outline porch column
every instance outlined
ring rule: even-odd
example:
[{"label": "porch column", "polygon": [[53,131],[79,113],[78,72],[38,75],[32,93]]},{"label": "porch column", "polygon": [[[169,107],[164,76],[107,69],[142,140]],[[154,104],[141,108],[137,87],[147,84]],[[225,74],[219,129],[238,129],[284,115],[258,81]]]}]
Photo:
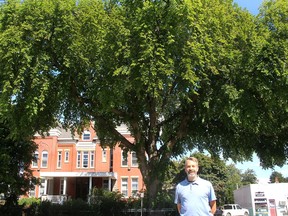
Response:
[{"label": "porch column", "polygon": [[44,195],[47,195],[48,194],[47,190],[48,180],[49,179],[45,178],[44,185]]},{"label": "porch column", "polygon": [[63,195],[66,195],[67,194],[66,189],[67,191],[67,177],[64,177],[63,188]]},{"label": "porch column", "polygon": [[88,199],[88,203],[90,203],[92,192],[92,176],[90,176],[89,179],[89,192]]},{"label": "porch column", "polygon": [[111,178],[109,176],[108,181],[108,187],[109,191],[113,191],[111,189]]},{"label": "porch column", "polygon": [[92,176],[90,176],[89,179],[89,195],[91,195],[92,187]]}]

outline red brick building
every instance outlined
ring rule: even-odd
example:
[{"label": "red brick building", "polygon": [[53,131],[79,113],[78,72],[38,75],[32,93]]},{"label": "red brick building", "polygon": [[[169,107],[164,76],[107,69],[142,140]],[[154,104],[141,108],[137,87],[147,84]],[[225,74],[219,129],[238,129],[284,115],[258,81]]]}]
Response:
[{"label": "red brick building", "polygon": [[[89,195],[93,187],[104,188],[114,191],[119,191],[126,197],[133,196],[143,189],[144,185],[137,161],[135,152],[128,152],[127,158],[118,145],[112,149],[108,147],[102,148],[95,132],[92,128],[85,129],[81,135],[72,136],[70,131],[67,131],[61,128],[51,129],[48,136],[43,137],[39,135],[35,135],[35,141],[39,148],[35,153],[37,160],[32,162],[31,167],[35,176],[41,178],[41,186],[36,186],[34,190],[29,192],[29,196],[40,197],[51,200],[55,202],[60,202],[65,199],[70,198],[75,199],[80,198],[84,200],[88,200]],[[133,140],[125,126],[122,126],[116,129],[128,139]]]}]

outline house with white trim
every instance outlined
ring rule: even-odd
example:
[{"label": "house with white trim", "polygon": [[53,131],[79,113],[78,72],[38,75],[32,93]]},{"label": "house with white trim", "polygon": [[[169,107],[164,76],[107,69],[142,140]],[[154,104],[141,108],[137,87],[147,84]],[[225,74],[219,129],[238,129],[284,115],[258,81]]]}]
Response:
[{"label": "house with white trim", "polygon": [[[82,134],[76,134],[72,136],[71,131],[60,128],[51,129],[47,136],[35,135],[34,142],[39,146],[35,154],[35,160],[31,163],[31,168],[35,177],[39,177],[41,181],[41,185],[35,187],[35,189],[29,192],[29,197],[40,197],[44,200],[47,199],[56,202],[61,202],[67,199],[82,199],[88,201],[91,191],[94,187],[107,189],[111,191],[119,191],[126,197],[134,196],[145,189],[141,173],[139,169],[135,152],[129,152],[125,155],[117,143],[114,148],[106,147],[102,148],[96,133],[92,127],[85,129]],[[125,126],[122,126],[116,129],[128,139],[133,141],[133,139]]]}]

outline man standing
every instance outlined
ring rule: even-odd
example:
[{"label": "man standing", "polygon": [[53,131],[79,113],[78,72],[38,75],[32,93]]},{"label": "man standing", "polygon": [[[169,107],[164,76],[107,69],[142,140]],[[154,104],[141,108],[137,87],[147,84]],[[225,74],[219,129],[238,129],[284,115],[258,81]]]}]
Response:
[{"label": "man standing", "polygon": [[211,216],[215,213],[216,209],[216,198],[213,186],[210,182],[199,177],[197,173],[199,169],[198,162],[197,158],[193,157],[189,157],[185,162],[185,171],[187,175],[187,178],[181,182],[176,186],[175,201],[174,201],[177,206],[178,211],[181,216]]}]

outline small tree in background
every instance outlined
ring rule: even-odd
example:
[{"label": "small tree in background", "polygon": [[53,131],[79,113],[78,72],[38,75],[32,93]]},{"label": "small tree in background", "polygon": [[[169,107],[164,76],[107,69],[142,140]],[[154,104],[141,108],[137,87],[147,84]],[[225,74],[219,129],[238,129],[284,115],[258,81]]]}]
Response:
[{"label": "small tree in background", "polygon": [[227,203],[234,203],[234,195],[233,191],[242,186],[241,177],[241,170],[240,170],[237,168],[236,168],[235,164],[230,164],[228,165],[227,166],[227,176],[229,176],[225,185],[225,189],[224,190],[225,196],[223,201],[222,204]]},{"label": "small tree in background", "polygon": [[269,178],[271,183],[283,183],[288,182],[287,180],[288,179],[284,177],[282,173],[275,171],[273,171],[270,176],[270,178]]},{"label": "small tree in background", "polygon": [[248,169],[246,170],[242,173],[241,174],[241,179],[242,185],[254,184],[258,183],[258,180],[254,170],[252,169]]}]

